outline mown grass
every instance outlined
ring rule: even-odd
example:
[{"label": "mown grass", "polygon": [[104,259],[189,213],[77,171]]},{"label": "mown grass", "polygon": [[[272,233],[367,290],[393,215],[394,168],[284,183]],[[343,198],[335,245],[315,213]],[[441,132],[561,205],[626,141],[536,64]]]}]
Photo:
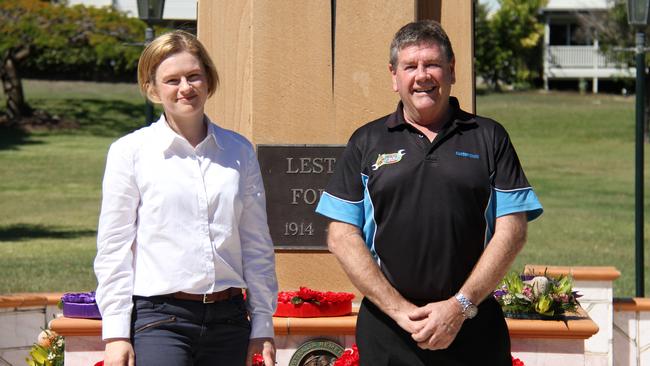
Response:
[{"label": "mown grass", "polygon": [[[477,110],[502,122],[508,129],[528,176],[545,208],[545,213],[540,219],[530,224],[528,244],[515,263],[515,268],[521,269],[524,264],[616,266],[623,274],[615,283],[615,295],[630,296],[635,293],[634,250],[634,98],[606,95],[582,95],[570,93],[552,93],[530,92],[515,94],[494,94],[477,98]],[[649,287],[647,274],[650,268],[646,259],[646,292]],[[650,196],[646,194],[645,201],[647,209]],[[646,163],[646,181],[648,176]]]},{"label": "mown grass", "polygon": [[[0,130],[0,289],[0,293],[32,291],[77,291],[94,289],[95,283],[92,266],[104,160],[109,144],[117,137],[142,125],[144,114],[143,100],[134,84],[52,83],[30,81],[25,84],[25,91],[31,104],[63,117],[76,119],[80,126],[77,130],[24,133]],[[544,216],[530,224],[528,244],[513,267],[520,270],[525,263],[553,265],[599,265],[616,266],[623,274],[615,283],[615,296],[632,296],[634,292],[634,99],[608,95],[583,95],[568,93],[525,92],[477,96],[477,109],[480,114],[491,116],[507,127],[527,174],[545,208]]]},{"label": "mown grass", "polygon": [[79,128],[72,130],[39,131],[28,134],[13,130],[0,130],[0,235],[0,293],[32,291],[76,291],[93,289],[96,283],[92,269],[92,262],[95,252],[95,239],[105,155],[110,144],[115,138],[143,125],[144,117],[144,104],[135,84],[106,84],[75,82],[50,82],[26,81],[25,92],[31,105],[65,119],[74,120],[79,124]]}]

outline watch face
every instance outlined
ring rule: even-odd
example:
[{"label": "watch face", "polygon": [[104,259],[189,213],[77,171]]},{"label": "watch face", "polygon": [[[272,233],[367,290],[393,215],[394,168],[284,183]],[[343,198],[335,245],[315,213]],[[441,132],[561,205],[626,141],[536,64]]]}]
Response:
[{"label": "watch face", "polygon": [[478,308],[474,305],[472,304],[465,309],[465,315],[468,319],[472,319],[473,318],[477,315],[478,311]]}]

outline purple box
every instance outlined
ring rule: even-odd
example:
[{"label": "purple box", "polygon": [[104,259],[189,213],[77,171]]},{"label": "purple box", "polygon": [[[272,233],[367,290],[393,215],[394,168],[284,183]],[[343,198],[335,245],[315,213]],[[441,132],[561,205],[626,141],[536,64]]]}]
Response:
[{"label": "purple box", "polygon": [[76,318],[82,318],[101,319],[101,315],[95,301],[95,292],[90,292],[88,293],[66,293],[61,299],[63,306],[63,314],[65,317]]},{"label": "purple box", "polygon": [[63,302],[63,313],[65,317],[74,318],[84,318],[101,319],[100,313],[96,303],[69,303]]}]

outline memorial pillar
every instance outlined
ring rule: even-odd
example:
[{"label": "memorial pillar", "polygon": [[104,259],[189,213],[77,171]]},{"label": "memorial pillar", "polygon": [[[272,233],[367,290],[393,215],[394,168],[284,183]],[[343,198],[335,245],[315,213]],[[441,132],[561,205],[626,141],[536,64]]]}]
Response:
[{"label": "memorial pillar", "polygon": [[[302,285],[323,290],[347,291],[358,293],[348,280],[334,257],[326,251],[323,227],[316,227],[314,193],[325,187],[323,183],[310,182],[327,180],[329,156],[311,145],[343,145],[355,129],[367,122],[393,112],[399,97],[392,90],[388,69],[389,45],[394,33],[407,22],[417,19],[434,19],[441,22],[449,34],[456,54],[457,82],[452,91],[465,110],[474,111],[472,0],[419,1],[415,0],[282,0],[199,0],[198,5],[198,37],[205,44],[214,60],[222,81],[215,95],[207,102],[206,113],[220,126],[234,130],[247,137],[256,147],[261,161],[273,160],[263,173],[267,192],[272,189],[285,191],[284,206],[269,205],[268,210],[276,247],[277,272],[281,290],[292,290]],[[291,216],[298,212],[300,219],[282,220],[284,215]],[[286,245],[290,242],[308,244]]]}]

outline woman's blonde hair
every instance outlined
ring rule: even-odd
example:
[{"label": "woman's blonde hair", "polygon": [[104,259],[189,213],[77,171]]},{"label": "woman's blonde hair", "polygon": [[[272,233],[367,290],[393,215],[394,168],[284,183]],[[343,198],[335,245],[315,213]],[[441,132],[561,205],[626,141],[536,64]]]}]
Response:
[{"label": "woman's blonde hair", "polygon": [[178,30],[163,34],[156,38],[149,44],[144,49],[139,59],[138,66],[138,82],[140,90],[144,96],[149,97],[150,88],[155,84],[155,74],[159,65],[169,56],[185,51],[195,56],[201,63],[206,73],[208,88],[208,95],[211,96],[216,89],[219,83],[219,77],[216,69],[206,49],[194,35],[185,31]]}]

